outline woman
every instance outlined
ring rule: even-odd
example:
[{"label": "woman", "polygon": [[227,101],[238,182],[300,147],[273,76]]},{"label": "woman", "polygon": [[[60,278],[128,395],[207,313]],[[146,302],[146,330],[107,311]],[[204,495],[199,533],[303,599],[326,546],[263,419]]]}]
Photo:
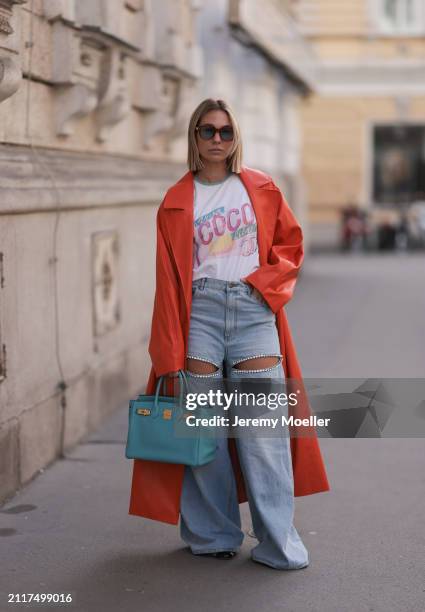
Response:
[{"label": "woman", "polygon": [[[191,118],[188,133],[188,173],[168,191],[157,215],[157,281],[149,351],[153,365],[146,392],[151,394],[159,376],[167,374],[171,380],[183,368],[191,380],[214,383],[224,378],[270,379],[285,382],[285,377],[302,378],[283,307],[291,298],[303,257],[301,229],[285,200],[270,178],[261,172],[242,167],[242,149],[240,131],[234,113],[224,101],[207,99],[196,108]],[[176,524],[181,514],[181,535],[193,554],[229,559],[235,555],[243,540],[238,503],[248,500],[258,545],[251,552],[252,560],[277,569],[299,569],[308,566],[308,554],[293,524],[294,495],[303,495],[330,489],[314,430],[307,436],[289,440],[287,436],[263,438],[254,436],[231,439],[219,438],[215,461],[195,468],[135,460],[129,513]],[[298,416],[309,415],[308,406],[302,406]]]}]

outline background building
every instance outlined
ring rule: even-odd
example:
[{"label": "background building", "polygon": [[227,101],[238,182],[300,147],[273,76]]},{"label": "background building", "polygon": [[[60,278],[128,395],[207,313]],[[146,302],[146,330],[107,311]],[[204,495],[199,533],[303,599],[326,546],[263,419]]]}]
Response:
[{"label": "background building", "polygon": [[300,0],[294,3],[304,36],[311,42],[318,57],[316,91],[305,103],[302,110],[302,128],[303,140],[302,173],[308,186],[309,216],[312,246],[335,246],[341,208],[352,202],[373,212],[377,218],[383,210],[386,217],[397,218],[405,205],[422,197],[425,190],[425,3],[421,0]]}]

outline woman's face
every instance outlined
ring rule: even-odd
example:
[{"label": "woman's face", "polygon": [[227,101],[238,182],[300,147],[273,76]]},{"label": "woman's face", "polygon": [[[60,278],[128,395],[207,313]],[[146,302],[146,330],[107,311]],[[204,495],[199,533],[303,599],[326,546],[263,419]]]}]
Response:
[{"label": "woman's face", "polygon": [[[233,140],[229,141],[222,141],[219,131],[215,133],[214,137],[209,140],[203,140],[197,130],[196,135],[197,144],[200,156],[203,161],[212,162],[225,162],[231,150],[233,144]],[[212,125],[218,129],[227,126],[231,126],[231,122],[227,113],[221,110],[214,110],[206,113],[200,120],[198,126],[205,125]]]}]

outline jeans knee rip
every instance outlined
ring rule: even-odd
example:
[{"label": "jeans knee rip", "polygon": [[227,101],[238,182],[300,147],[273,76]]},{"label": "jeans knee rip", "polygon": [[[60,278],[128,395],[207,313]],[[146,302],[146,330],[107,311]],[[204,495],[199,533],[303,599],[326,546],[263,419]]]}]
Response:
[{"label": "jeans knee rip", "polygon": [[221,375],[221,369],[220,365],[208,359],[203,358],[195,355],[187,355],[187,358],[192,358],[204,362],[208,363],[218,368],[216,371],[209,373],[197,373],[186,370],[186,371],[189,376],[203,378],[213,377],[217,377]]},{"label": "jeans knee rip", "polygon": [[[282,355],[272,354],[273,355],[267,354],[261,354],[257,355],[254,355],[250,357],[245,357],[241,359],[237,360],[232,363],[232,369],[238,372],[242,372],[253,373],[269,371],[277,368],[282,362]],[[238,364],[247,361],[251,359],[259,358],[260,357],[277,357],[278,359],[277,363],[267,367],[266,368],[250,369],[234,368]]]}]

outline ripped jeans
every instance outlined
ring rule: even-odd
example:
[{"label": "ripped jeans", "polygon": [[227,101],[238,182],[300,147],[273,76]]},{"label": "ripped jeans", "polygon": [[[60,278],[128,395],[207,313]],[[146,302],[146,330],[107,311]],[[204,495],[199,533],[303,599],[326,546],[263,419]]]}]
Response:
[{"label": "ripped jeans", "polygon": [[[218,369],[210,374],[199,374],[184,370],[190,380],[210,378],[215,387],[220,379],[263,378],[284,379],[278,334],[274,314],[266,302],[254,295],[252,287],[245,282],[233,282],[201,277],[192,283],[192,306],[187,356],[213,364]],[[294,504],[292,464],[288,434],[277,437],[236,437],[235,441],[245,484],[254,531],[259,543],[250,551],[253,560],[278,569],[298,569],[309,565],[308,553],[293,524]],[[235,477],[228,449],[227,437],[218,437],[216,457],[211,463],[197,467],[185,467],[180,509],[181,513],[180,534],[193,553],[198,554],[228,550],[237,551],[243,540]],[[272,367],[255,369],[236,369],[235,365],[248,359],[275,355],[279,360]]]}]

